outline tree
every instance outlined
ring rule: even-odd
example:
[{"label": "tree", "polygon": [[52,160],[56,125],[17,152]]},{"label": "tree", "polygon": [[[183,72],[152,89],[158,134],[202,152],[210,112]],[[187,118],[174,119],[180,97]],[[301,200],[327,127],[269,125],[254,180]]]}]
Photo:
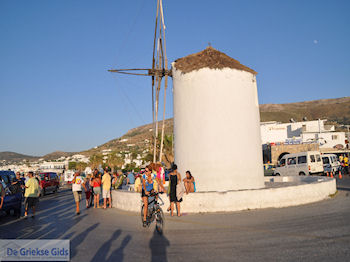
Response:
[{"label": "tree", "polygon": [[136,152],[132,152],[131,154],[131,158],[132,160],[137,158],[137,154],[138,155]]},{"label": "tree", "polygon": [[98,168],[99,166],[103,164],[103,156],[100,154],[95,154],[90,157],[89,164],[92,169]]},{"label": "tree", "polygon": [[131,171],[136,169],[136,164],[133,162],[131,163],[126,164],[125,168],[121,171],[126,172]]},{"label": "tree", "polygon": [[[170,166],[174,161],[173,146],[173,134],[166,135],[165,133],[164,137],[163,148],[163,152],[162,161],[166,163],[166,164]],[[160,142],[160,139],[159,140]]]},{"label": "tree", "polygon": [[68,169],[71,170],[75,170],[77,166],[77,163],[75,162],[69,162],[68,165]]},{"label": "tree", "polygon": [[153,154],[151,153],[147,153],[147,155],[143,157],[143,161],[146,162],[152,162],[153,160]]},{"label": "tree", "polygon": [[112,152],[108,157],[106,161],[106,164],[113,169],[114,172],[116,170],[124,164],[124,160],[120,157],[118,156],[116,152]]},{"label": "tree", "polygon": [[87,163],[81,162],[77,162],[76,164],[76,168],[77,170],[81,170],[81,171],[85,170],[85,168],[89,165]]}]

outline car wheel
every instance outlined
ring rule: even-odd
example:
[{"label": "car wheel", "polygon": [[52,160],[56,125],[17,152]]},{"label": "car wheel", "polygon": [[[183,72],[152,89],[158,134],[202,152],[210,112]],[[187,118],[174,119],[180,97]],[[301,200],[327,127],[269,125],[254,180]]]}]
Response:
[{"label": "car wheel", "polygon": [[42,192],[42,195],[45,196],[46,192],[45,187]]},{"label": "car wheel", "polygon": [[275,176],[280,176],[280,174],[278,173],[276,173]]},{"label": "car wheel", "polygon": [[56,186],[54,192],[55,193],[59,192],[58,191],[58,188],[60,187]]},{"label": "car wheel", "polygon": [[304,172],[300,172],[299,175],[300,176],[305,176],[305,173]]}]

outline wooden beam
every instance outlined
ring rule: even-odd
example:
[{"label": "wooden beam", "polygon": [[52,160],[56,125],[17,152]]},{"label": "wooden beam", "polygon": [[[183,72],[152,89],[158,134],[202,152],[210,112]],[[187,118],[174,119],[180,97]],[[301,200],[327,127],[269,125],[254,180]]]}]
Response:
[{"label": "wooden beam", "polygon": [[[171,70],[161,69],[112,69],[107,71],[111,72],[125,74],[135,75],[148,76],[153,76],[164,77],[165,75],[170,76],[172,76],[172,74]],[[136,73],[128,72],[126,71],[146,71],[149,73],[143,73],[145,74],[140,73]]]}]

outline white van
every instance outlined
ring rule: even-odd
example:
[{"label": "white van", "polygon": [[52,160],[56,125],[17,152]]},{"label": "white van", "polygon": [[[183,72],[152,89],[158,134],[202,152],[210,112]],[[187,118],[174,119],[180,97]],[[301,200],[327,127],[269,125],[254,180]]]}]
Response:
[{"label": "white van", "polygon": [[339,161],[337,155],[333,154],[323,154],[322,157],[324,169],[324,172],[333,172],[334,174],[338,172],[341,166]]},{"label": "white van", "polygon": [[286,176],[309,175],[315,174],[319,175],[323,175],[324,170],[323,167],[323,162],[319,151],[310,151],[306,152],[302,152],[293,154],[287,154],[282,157],[279,163],[274,172],[274,175],[279,176]]}]

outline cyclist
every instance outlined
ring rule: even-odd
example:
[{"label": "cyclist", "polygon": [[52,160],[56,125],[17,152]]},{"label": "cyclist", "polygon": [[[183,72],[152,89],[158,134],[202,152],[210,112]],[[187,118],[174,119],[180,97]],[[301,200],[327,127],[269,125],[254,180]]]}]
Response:
[{"label": "cyclist", "polygon": [[143,222],[143,226],[146,227],[147,225],[146,219],[147,215],[148,205],[148,201],[149,193],[156,188],[157,188],[156,183],[156,175],[151,172],[152,168],[149,166],[147,166],[144,173],[142,177],[142,200],[144,204]]}]

